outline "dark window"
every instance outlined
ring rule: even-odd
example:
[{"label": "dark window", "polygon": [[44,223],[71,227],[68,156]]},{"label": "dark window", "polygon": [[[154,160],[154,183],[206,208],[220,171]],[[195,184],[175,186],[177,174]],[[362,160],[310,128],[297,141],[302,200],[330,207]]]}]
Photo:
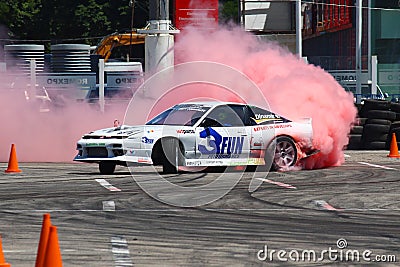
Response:
[{"label": "dark window", "polygon": [[212,120],[218,123],[219,126],[230,127],[238,127],[246,125],[248,125],[248,123],[246,123],[246,107],[243,105],[223,105],[217,107],[213,109],[207,117],[208,121]]}]

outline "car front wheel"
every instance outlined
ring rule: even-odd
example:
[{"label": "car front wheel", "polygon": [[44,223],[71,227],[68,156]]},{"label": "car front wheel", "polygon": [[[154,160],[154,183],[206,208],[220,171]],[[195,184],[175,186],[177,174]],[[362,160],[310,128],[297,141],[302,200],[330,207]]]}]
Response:
[{"label": "car front wheel", "polygon": [[113,174],[115,170],[116,166],[117,165],[113,162],[109,161],[104,161],[99,163],[99,170],[101,174],[110,175],[108,174]]},{"label": "car front wheel", "polygon": [[166,174],[174,174],[178,173],[178,167],[182,164],[183,154],[182,149],[180,145],[178,140],[173,138],[169,138],[161,140],[162,145],[163,155],[164,155],[162,164],[163,168],[163,173]]}]

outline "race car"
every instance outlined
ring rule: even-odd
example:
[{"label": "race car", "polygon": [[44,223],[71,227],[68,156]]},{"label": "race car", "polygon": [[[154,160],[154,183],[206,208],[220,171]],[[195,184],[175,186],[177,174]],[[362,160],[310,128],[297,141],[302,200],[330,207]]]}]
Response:
[{"label": "race car", "polygon": [[313,132],[311,119],[307,118],[300,121],[292,121],[266,109],[247,104],[227,102],[191,102],[176,105],[166,110],[149,121],[144,125],[135,126],[123,125],[94,131],[84,135],[77,143],[78,153],[73,161],[92,163],[99,163],[100,174],[110,174],[114,173],[116,165],[131,166],[145,164],[162,165],[162,173],[177,173],[183,167],[263,166],[269,165],[274,169],[286,169],[296,165],[302,159],[317,152],[312,147],[312,140]]}]

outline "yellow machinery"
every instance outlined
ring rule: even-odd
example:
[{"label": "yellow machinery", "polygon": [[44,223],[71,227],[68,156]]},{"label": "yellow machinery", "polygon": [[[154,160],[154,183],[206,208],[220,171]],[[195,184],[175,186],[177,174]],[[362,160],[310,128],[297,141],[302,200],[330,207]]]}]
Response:
[{"label": "yellow machinery", "polygon": [[112,51],[115,47],[122,46],[134,45],[139,44],[144,44],[146,34],[138,34],[135,29],[134,31],[130,32],[118,33],[114,33],[104,37],[99,43],[93,53],[96,54],[101,55],[104,59],[106,61],[110,58]]}]

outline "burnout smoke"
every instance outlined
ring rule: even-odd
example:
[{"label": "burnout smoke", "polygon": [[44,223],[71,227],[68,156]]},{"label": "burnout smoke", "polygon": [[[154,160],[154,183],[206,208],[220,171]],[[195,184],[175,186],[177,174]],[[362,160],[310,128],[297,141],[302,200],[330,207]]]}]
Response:
[{"label": "burnout smoke", "polygon": [[[313,118],[314,138],[314,146],[322,152],[306,160],[303,167],[309,169],[339,165],[344,161],[343,149],[348,142],[348,134],[356,115],[352,95],[346,92],[330,75],[320,68],[306,63],[287,51],[274,44],[260,42],[252,35],[244,32],[238,28],[221,28],[212,32],[189,28],[181,32],[177,38],[175,47],[176,63],[199,61],[216,62],[237,70],[251,79],[262,92],[274,112],[293,119],[308,117]],[[8,73],[0,73],[1,88],[0,93],[0,102],[2,109],[0,116],[3,125],[1,133],[0,153],[0,161],[7,161],[10,144],[15,143],[18,149],[19,161],[71,161],[76,152],[75,144],[81,135],[89,131],[110,126],[115,118],[121,118],[126,107],[122,104],[110,109],[104,114],[87,106],[71,101],[61,109],[43,113],[37,112],[37,106],[31,105],[32,101],[27,101],[24,94],[25,87],[9,89]],[[164,108],[188,99],[205,98],[217,99],[223,101],[235,101],[256,103],[261,98],[252,89],[243,87],[239,93],[208,84],[196,85],[188,84],[177,89],[178,94],[165,94],[162,101],[152,109],[151,116],[163,110]],[[147,115],[150,107],[143,101],[136,106],[136,114],[140,117],[142,113]],[[212,73],[215,75],[225,75],[224,79],[234,84],[237,80],[229,74]],[[143,123],[148,118],[135,118],[134,123]],[[145,92],[145,97],[154,97],[161,99],[160,95],[155,96],[150,92]],[[200,69],[197,75],[210,75],[206,70]]]},{"label": "burnout smoke", "polygon": [[[314,136],[313,143],[314,147],[320,150],[320,153],[309,158],[303,162],[303,168],[309,169],[336,166],[344,162],[343,148],[348,144],[348,136],[351,127],[356,117],[356,109],[353,103],[353,96],[347,92],[336,82],[332,76],[319,67],[308,64],[286,50],[272,43],[261,42],[254,36],[238,28],[227,29],[223,28],[212,32],[189,27],[178,36],[175,49],[176,63],[188,62],[202,60],[217,62],[234,68],[248,76],[261,90],[273,111],[295,120],[310,116],[313,120]],[[243,97],[247,99],[252,99],[252,91],[248,89]],[[214,93],[210,89],[209,94]]]},{"label": "burnout smoke", "polygon": [[[20,84],[11,88],[12,80],[9,73],[0,73],[0,103],[1,109],[0,116],[0,120],[3,124],[0,132],[0,162],[7,162],[11,144],[15,143],[17,148],[18,160],[22,162],[71,162],[76,154],[76,141],[84,134],[95,129],[111,127],[114,119],[118,118],[122,120],[126,105],[115,106],[108,108],[106,113],[102,113],[85,103],[78,103],[71,99],[64,99],[62,107],[58,106],[54,103],[42,103],[42,101],[34,98],[29,94],[25,94],[25,90],[30,89],[26,85],[30,81],[23,79],[24,75],[20,74],[19,80]],[[72,92],[76,88],[70,88]]]}]

